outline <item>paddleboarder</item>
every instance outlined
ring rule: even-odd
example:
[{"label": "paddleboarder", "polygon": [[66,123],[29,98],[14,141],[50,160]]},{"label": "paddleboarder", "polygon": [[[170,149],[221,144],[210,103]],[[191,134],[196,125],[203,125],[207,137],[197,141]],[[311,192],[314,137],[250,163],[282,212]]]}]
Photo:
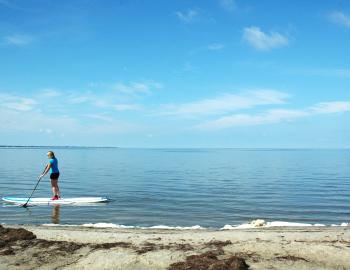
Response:
[{"label": "paddleboarder", "polygon": [[60,174],[59,172],[58,165],[58,161],[53,151],[48,151],[47,156],[49,160],[49,162],[46,166],[43,172],[39,177],[40,180],[43,177],[50,171],[50,175],[51,183],[52,188],[53,196],[51,200],[59,200],[60,198],[60,191],[58,185],[58,179]]}]

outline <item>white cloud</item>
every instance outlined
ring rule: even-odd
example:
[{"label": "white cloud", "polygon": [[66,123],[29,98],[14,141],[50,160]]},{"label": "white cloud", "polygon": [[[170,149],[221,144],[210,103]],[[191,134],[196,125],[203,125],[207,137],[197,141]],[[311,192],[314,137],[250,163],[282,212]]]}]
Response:
[{"label": "white cloud", "polygon": [[150,81],[148,82],[132,82],[128,84],[122,83],[117,83],[112,86],[112,89],[118,92],[125,94],[133,94],[131,95],[140,94],[148,94],[152,92],[152,90],[155,90],[163,88],[162,84],[161,84],[157,82]]},{"label": "white cloud", "polygon": [[122,93],[128,94],[141,93],[150,93],[149,88],[147,85],[140,83],[132,83],[128,85],[121,83],[117,83],[116,85],[115,83],[114,89]]},{"label": "white cloud", "polygon": [[305,112],[294,110],[283,110],[280,109],[276,110],[271,110],[265,113],[257,115],[241,114],[237,114],[229,116],[222,117],[218,119],[200,124],[196,126],[197,129],[212,130],[228,128],[238,126],[244,126],[259,125],[277,123],[282,121],[291,120],[305,116]]},{"label": "white cloud", "polygon": [[94,123],[90,123],[87,125],[83,125],[85,126],[81,129],[84,129],[87,134],[101,134],[105,135],[110,134],[116,134],[132,132],[139,131],[143,129],[142,125],[138,125],[115,119],[113,116],[101,114],[85,114],[83,116],[93,120],[97,120],[98,121]]},{"label": "white cloud", "polygon": [[42,113],[38,111],[20,111],[4,108],[0,108],[0,130],[5,131],[13,131],[47,133],[47,134],[52,133],[65,131],[69,132],[73,132],[75,130],[81,130],[82,126],[79,125],[77,121],[70,117],[64,116],[53,116],[46,113]]},{"label": "white cloud", "polygon": [[325,102],[323,103],[319,103],[313,106],[309,107],[305,109],[297,110],[292,110],[280,109],[268,110],[267,112],[259,114],[236,114],[219,118],[215,120],[205,122],[195,126],[196,129],[205,130],[215,130],[228,128],[240,126],[251,126],[269,124],[291,121],[300,118],[308,117],[323,114],[329,114],[346,112],[350,111],[350,102]]},{"label": "white cloud", "polygon": [[70,104],[80,104],[85,103],[91,101],[95,101],[96,103],[95,99],[88,95],[84,94],[78,94],[80,95],[74,94],[72,94],[68,96],[66,101]]},{"label": "white cloud", "polygon": [[186,117],[193,117],[203,115],[207,115],[220,114],[229,112],[241,109],[245,109],[254,107],[260,105],[264,105],[281,104],[285,102],[289,95],[285,93],[273,90],[262,89],[239,94],[226,94],[215,98],[209,99],[205,99],[183,104],[172,104],[164,105],[162,114],[167,115],[174,115]]},{"label": "white cloud", "polygon": [[319,103],[314,106],[310,109],[311,111],[311,113],[318,114],[319,114],[340,113],[350,111],[350,102],[342,102],[338,101],[340,102],[327,102]]},{"label": "white cloud", "polygon": [[180,20],[185,23],[189,23],[193,22],[198,18],[199,14],[200,13],[196,10],[194,9],[190,9],[185,12],[182,12],[178,11],[175,13]]},{"label": "white cloud", "polygon": [[216,51],[221,50],[225,47],[223,44],[219,43],[213,43],[207,46],[209,47],[206,47],[210,50]]},{"label": "white cloud", "polygon": [[57,90],[49,88],[45,89],[44,89],[39,92],[38,97],[43,98],[53,98],[58,97],[62,95],[62,93]]},{"label": "white cloud", "polygon": [[[74,94],[68,96],[66,102],[69,104],[82,106],[87,107],[91,106],[100,109],[110,110],[123,111],[139,110],[141,108],[138,104],[120,103],[126,100],[123,98],[119,97],[114,93],[109,92],[107,93],[103,93],[97,94],[91,93],[87,93],[79,95]],[[114,91],[117,90],[118,92],[127,93],[128,95],[132,94],[141,93],[151,93],[150,88],[143,85],[139,85],[134,87],[130,87],[122,84],[114,86]]]},{"label": "white cloud", "polygon": [[34,100],[30,99],[23,99],[17,102],[11,102],[3,103],[3,107],[4,105],[5,107],[19,111],[28,111],[33,110],[34,106],[36,103]]},{"label": "white cloud", "polygon": [[237,7],[235,1],[236,0],[219,0],[219,2],[221,6],[222,7],[227,10],[230,11],[234,11]]},{"label": "white cloud", "polygon": [[29,111],[34,109],[37,104],[37,101],[31,98],[22,97],[14,95],[0,94],[0,107],[1,107],[18,111]]},{"label": "white cloud", "polygon": [[125,133],[138,131],[142,129],[142,125],[130,123],[116,119],[115,117],[101,116],[97,114],[85,115],[91,120],[87,121],[84,121],[84,115],[65,116],[61,115],[54,115],[47,112],[29,111],[23,112],[0,107],[0,132],[17,132],[40,133],[49,135],[55,137],[59,137],[63,134],[68,137],[71,135],[77,135],[86,136],[87,134],[92,135],[101,135]]},{"label": "white cloud", "polygon": [[144,95],[153,93],[155,91],[163,88],[162,84],[158,82],[150,80],[139,82],[138,81],[126,83],[121,82],[117,83],[93,83],[89,84],[89,89],[86,91],[56,90],[51,88],[41,90],[36,92],[33,97],[44,106],[49,107],[58,111],[72,111],[78,108],[85,110],[102,109],[113,111],[125,111],[138,110],[142,107],[133,103]]},{"label": "white cloud", "polygon": [[261,31],[259,27],[251,26],[253,27],[250,27],[244,28],[243,39],[245,41],[251,46],[258,50],[265,51],[267,51],[276,48],[288,45],[288,38],[276,32],[271,32],[268,34]]},{"label": "white cloud", "polygon": [[4,37],[4,40],[5,44],[19,46],[24,46],[32,42],[35,39],[31,36],[27,35],[14,34],[12,35],[11,35]]},{"label": "white cloud", "polygon": [[332,22],[339,25],[347,27],[350,27],[350,16],[343,13],[339,11],[333,11],[328,15],[328,19]]},{"label": "white cloud", "polygon": [[[50,88],[39,90],[28,95],[8,94],[0,91],[0,131],[40,133],[56,137],[63,133],[68,136],[74,134],[114,134],[131,132],[143,127],[141,123],[136,124],[118,119],[120,117],[117,112],[123,111],[142,110],[141,106],[133,102],[136,98],[140,98],[137,94],[151,93],[153,90],[163,88],[162,84],[152,81],[134,82],[127,84],[121,84],[123,93],[110,84],[97,90],[95,89],[87,91],[69,91],[57,90]],[[94,117],[85,118],[84,114],[96,115]]]}]

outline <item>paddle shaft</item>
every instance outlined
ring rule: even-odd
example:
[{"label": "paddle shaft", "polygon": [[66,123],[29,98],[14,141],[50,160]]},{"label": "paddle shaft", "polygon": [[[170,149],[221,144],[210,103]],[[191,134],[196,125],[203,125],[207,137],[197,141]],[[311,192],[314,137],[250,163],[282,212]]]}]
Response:
[{"label": "paddle shaft", "polygon": [[26,206],[31,198],[38,185],[41,180],[41,179],[40,177],[35,187],[29,197],[27,201],[23,206],[23,207],[27,207]]},{"label": "paddle shaft", "polygon": [[[42,178],[43,177],[39,177],[38,182],[37,182],[35,187],[32,192],[27,201],[23,206],[23,207],[27,207],[26,206],[31,198],[37,187]],[[44,172],[45,172],[46,168],[45,166]]]}]

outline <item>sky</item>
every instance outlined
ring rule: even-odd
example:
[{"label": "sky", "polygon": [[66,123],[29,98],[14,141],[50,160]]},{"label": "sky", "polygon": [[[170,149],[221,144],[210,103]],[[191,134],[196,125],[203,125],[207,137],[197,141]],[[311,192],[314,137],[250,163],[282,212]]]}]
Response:
[{"label": "sky", "polygon": [[301,1],[271,0],[209,0],[205,1],[179,0],[126,0],[112,1],[84,0],[66,1],[32,0],[0,0],[0,145],[39,145],[102,146],[158,148],[169,147],[306,148],[350,148],[350,0]]}]

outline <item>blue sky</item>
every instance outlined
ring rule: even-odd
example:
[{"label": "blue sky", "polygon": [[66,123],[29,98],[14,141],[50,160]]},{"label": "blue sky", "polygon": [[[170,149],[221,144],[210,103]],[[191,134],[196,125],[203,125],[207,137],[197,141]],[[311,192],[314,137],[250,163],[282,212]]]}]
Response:
[{"label": "blue sky", "polygon": [[0,0],[0,144],[31,145],[67,145],[145,147],[279,147],[350,148],[350,1],[264,1],[222,0],[200,1],[145,1],[139,0],[97,1],[26,1]]}]

